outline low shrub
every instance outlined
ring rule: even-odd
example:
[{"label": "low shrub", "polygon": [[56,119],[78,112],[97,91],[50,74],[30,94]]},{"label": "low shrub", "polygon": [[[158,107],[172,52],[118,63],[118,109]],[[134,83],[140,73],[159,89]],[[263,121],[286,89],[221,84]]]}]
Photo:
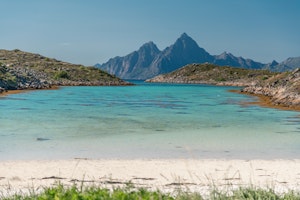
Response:
[{"label": "low shrub", "polygon": [[277,194],[274,190],[270,189],[248,188],[241,188],[236,190],[228,191],[221,191],[215,190],[211,191],[210,195],[206,197],[201,196],[199,193],[193,192],[180,192],[174,195],[168,193],[164,193],[160,191],[151,191],[146,189],[140,188],[129,187],[121,188],[117,188],[110,190],[105,188],[101,188],[93,186],[84,188],[83,186],[79,187],[75,185],[71,187],[66,187],[60,184],[49,188],[45,188],[43,192],[36,194],[32,192],[28,195],[19,195],[17,194],[13,196],[0,198],[4,200],[202,200],[206,199],[217,200],[262,200],[266,199],[271,200],[300,200],[300,194],[292,191],[281,195]]},{"label": "low shrub", "polygon": [[56,79],[68,79],[69,77],[68,73],[65,71],[59,71],[55,73],[54,78],[54,79],[58,80]]}]

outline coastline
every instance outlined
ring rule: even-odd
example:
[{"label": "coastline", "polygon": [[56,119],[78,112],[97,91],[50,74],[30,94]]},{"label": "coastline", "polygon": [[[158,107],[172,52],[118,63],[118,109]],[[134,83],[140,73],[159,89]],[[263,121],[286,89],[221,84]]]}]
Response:
[{"label": "coastline", "polygon": [[15,94],[24,93],[29,91],[31,90],[7,90],[9,91],[5,91],[0,93],[0,97],[2,97],[7,96],[11,94]]},{"label": "coastline", "polygon": [[83,159],[61,160],[0,161],[0,191],[4,191],[9,193],[33,191],[33,189],[38,191],[46,187],[50,187],[60,183],[66,186],[71,186],[75,184],[87,186],[97,186],[108,188],[125,187],[129,182],[136,187],[147,188],[151,190],[160,190],[164,192],[174,192],[178,189],[205,194],[214,189],[236,189],[242,187],[251,187],[258,188],[273,189],[277,192],[286,192],[292,190],[299,191],[300,183],[300,160],[242,160],[182,159],[143,159],[125,160],[117,159],[97,160],[82,158]]},{"label": "coastline", "polygon": [[34,89],[29,89],[13,90],[8,90],[1,93],[0,92],[0,97],[4,97],[9,95],[14,94],[24,93],[32,91],[45,90],[55,90],[59,89],[59,86],[51,86],[50,88]]},{"label": "coastline", "polygon": [[[214,187],[224,189],[229,188],[250,187],[269,188],[274,189],[278,192],[292,190],[300,190],[300,160],[259,160],[217,159],[111,159],[105,159],[101,160],[82,158],[77,159],[61,160],[22,160],[0,161],[0,192],[9,190],[11,192],[27,192],[34,189],[38,190],[55,185],[59,182],[67,186],[78,185],[93,185],[110,188],[119,187],[125,187],[129,182],[138,187],[144,187],[153,190],[158,189],[165,192],[172,192],[179,189],[199,192],[205,194]],[[22,90],[13,92],[21,92],[34,91],[36,90]],[[260,98],[258,102],[251,102],[248,104],[254,104],[262,102]],[[59,88],[60,87],[50,89],[50,90]],[[246,95],[246,93],[240,93]]]},{"label": "coastline", "polygon": [[246,92],[243,92],[239,90],[227,90],[230,92],[246,95],[251,96],[257,97],[258,100],[257,101],[247,102],[242,102],[241,105],[246,105],[244,106],[251,105],[258,105],[262,107],[273,108],[283,110],[296,111],[300,112],[300,105],[298,106],[287,106],[283,104],[274,104],[271,99],[271,98],[265,95],[259,94],[250,93]]},{"label": "coastline", "polygon": [[[227,90],[230,92],[246,95],[251,96],[257,97],[258,99],[258,101],[248,102],[242,102],[241,105],[246,105],[244,106],[251,105],[258,105],[262,107],[273,108],[283,110],[297,111],[300,112],[300,105],[298,106],[287,106],[283,104],[276,104],[276,105],[272,102],[271,98],[265,95],[260,94],[256,94],[248,92],[244,92],[239,90]],[[51,88],[33,89],[13,90],[8,90],[1,93],[0,92],[0,97],[4,97],[11,94],[15,94],[24,93],[32,91],[43,90],[56,90],[60,88],[59,86],[51,86]]]},{"label": "coastline", "polygon": [[[265,95],[250,93],[251,92],[246,92],[238,90],[227,90],[230,92],[246,95],[251,96],[257,97],[258,99],[258,101],[246,102],[242,102],[241,105],[246,105],[244,106],[251,105],[258,105],[262,107],[273,108],[283,110],[287,110],[300,112],[300,106],[294,105],[287,106],[283,104],[274,104],[271,99],[272,98]],[[59,86],[54,85],[50,87],[52,88],[33,89],[12,90],[8,90],[0,93],[0,97],[4,97],[11,94],[15,94],[24,93],[32,91],[43,90],[55,90],[59,89]],[[237,85],[232,85],[228,84],[231,86],[235,86]]]}]

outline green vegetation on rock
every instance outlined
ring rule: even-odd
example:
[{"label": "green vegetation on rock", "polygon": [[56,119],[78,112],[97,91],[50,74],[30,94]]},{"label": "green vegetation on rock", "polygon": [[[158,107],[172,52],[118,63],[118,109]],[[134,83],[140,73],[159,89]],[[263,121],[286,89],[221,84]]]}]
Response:
[{"label": "green vegetation on rock", "polygon": [[83,85],[127,85],[130,84],[97,68],[93,67],[86,67],[79,65],[72,64],[45,57],[40,55],[21,51],[17,49],[12,51],[4,50],[0,50],[0,87],[6,90],[23,89],[34,89],[49,88],[54,85],[58,86]]},{"label": "green vegetation on rock", "polygon": [[273,76],[278,73],[262,70],[252,70],[240,68],[225,66],[219,66],[212,64],[206,63],[204,64],[193,64],[187,65],[177,70],[167,74],[158,76],[146,81],[153,82],[158,82],[181,83],[198,83],[207,84],[222,85],[226,85],[245,86],[253,84],[269,78]]},{"label": "green vegetation on rock", "polygon": [[1,64],[3,65],[0,65],[0,87],[4,88],[5,89],[12,89],[16,88],[18,84],[17,81],[17,76],[16,76],[9,71],[5,66],[5,65]]},{"label": "green vegetation on rock", "polygon": [[59,71],[55,73],[54,78],[55,79],[57,80],[62,79],[68,79],[69,77],[67,72],[65,71]]}]

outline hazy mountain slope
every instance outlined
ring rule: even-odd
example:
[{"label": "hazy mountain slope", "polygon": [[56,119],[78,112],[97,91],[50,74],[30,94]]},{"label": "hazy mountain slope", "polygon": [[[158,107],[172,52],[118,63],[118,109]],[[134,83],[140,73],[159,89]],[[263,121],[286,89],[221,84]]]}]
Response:
[{"label": "hazy mountain slope", "polygon": [[280,63],[278,63],[275,61],[274,61],[271,63],[264,66],[264,69],[268,69],[268,70],[281,72],[288,71],[292,71],[296,69],[296,68],[300,68],[300,57],[291,57]]},{"label": "hazy mountain slope", "polygon": [[225,52],[219,55],[215,56],[214,55],[214,59],[213,63],[217,65],[224,66],[229,66],[242,68],[251,69],[260,69],[266,64],[264,64],[257,62],[254,61],[250,59],[245,59],[241,57],[236,57],[230,53]]},{"label": "hazy mountain slope", "polygon": [[148,67],[159,53],[161,52],[153,42],[149,42],[140,47],[138,51],[135,51],[123,57],[116,57],[109,60],[108,62],[97,66],[101,69],[108,72],[109,73],[125,79],[134,79],[135,77],[139,77],[146,73],[150,73],[147,71],[149,71]]},{"label": "hazy mountain slope", "polygon": [[219,55],[212,56],[204,49],[198,46],[198,44],[190,37],[184,32],[176,41],[174,44],[161,51],[160,52],[153,42],[145,44],[138,50],[123,57],[116,57],[101,65],[99,64],[94,65],[110,73],[122,78],[129,79],[146,79],[151,78],[157,75],[167,73],[175,70],[185,65],[195,63],[211,63],[222,66],[230,66],[249,69],[267,69],[273,71],[291,71],[297,67],[299,67],[300,61],[300,57],[294,58],[290,58],[280,64],[274,61],[272,63],[266,64],[254,61],[250,59],[246,59],[242,57],[237,57],[229,53],[225,52]]},{"label": "hazy mountain slope", "polygon": [[153,42],[144,44],[138,51],[135,51],[123,57],[116,57],[101,65],[97,63],[95,66],[119,77],[127,79],[147,79],[155,76],[159,74],[167,73],[177,69],[187,64],[196,63],[214,63],[220,65],[226,65],[251,69],[258,69],[263,68],[264,64],[256,62],[250,59],[245,59],[241,57],[236,57],[229,53],[224,53],[220,55],[214,56],[211,55],[197,44],[194,40],[185,33],[183,33],[176,41],[174,44],[161,51],[156,46]]},{"label": "hazy mountain slope", "polygon": [[178,38],[174,44],[160,52],[157,47],[153,42],[147,43],[142,46],[138,51],[135,51],[123,57],[116,57],[101,65],[95,65],[104,70],[119,77],[127,79],[146,79],[162,73],[170,72],[182,66],[192,62],[209,62],[213,61],[213,57],[203,49],[199,47],[195,41],[186,34],[184,33]]}]

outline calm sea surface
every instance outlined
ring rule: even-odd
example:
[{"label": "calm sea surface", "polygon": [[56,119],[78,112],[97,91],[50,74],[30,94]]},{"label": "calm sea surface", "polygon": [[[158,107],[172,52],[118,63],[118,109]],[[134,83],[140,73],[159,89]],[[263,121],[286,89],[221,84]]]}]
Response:
[{"label": "calm sea surface", "polygon": [[148,84],[139,82],[137,86],[127,87],[63,87],[58,90],[42,90],[0,97],[0,160],[31,159],[114,158],[218,158],[230,159],[234,158],[247,159],[300,158],[300,113],[259,107],[254,105],[248,106],[242,105],[243,102],[254,101],[254,97],[227,92],[234,87],[219,87],[203,85],[186,85]]}]

